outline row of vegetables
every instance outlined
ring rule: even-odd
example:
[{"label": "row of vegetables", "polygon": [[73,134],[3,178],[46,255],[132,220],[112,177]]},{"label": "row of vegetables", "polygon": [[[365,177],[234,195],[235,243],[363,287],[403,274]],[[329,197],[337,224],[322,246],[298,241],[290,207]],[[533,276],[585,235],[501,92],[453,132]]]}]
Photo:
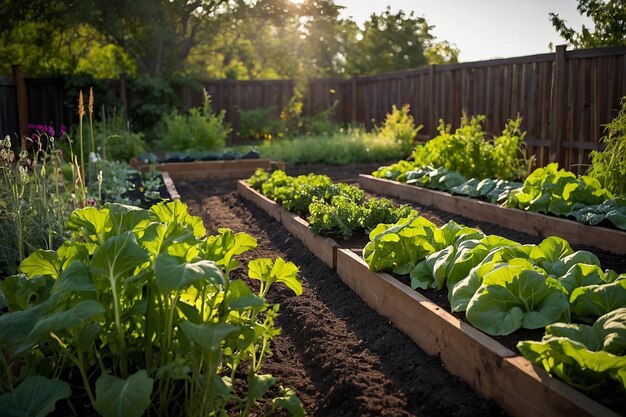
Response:
[{"label": "row of vegetables", "polygon": [[[291,177],[280,171],[269,174],[258,171],[248,181],[251,186],[282,205],[285,209],[307,217],[314,233],[348,237],[357,229],[369,233],[369,242],[364,248],[363,257],[372,271],[385,271],[401,276],[408,276],[414,289],[447,290],[451,311],[464,313],[469,323],[490,335],[507,335],[521,328],[534,329],[546,328],[542,341],[521,341],[517,347],[525,357],[571,385],[604,402],[616,406],[626,406],[626,274],[602,269],[598,258],[588,251],[573,251],[566,240],[550,236],[537,245],[524,245],[497,235],[486,235],[478,229],[466,227],[451,221],[439,228],[407,206],[395,208],[387,199],[366,199],[360,189],[344,184],[332,184],[329,178],[317,175]],[[319,207],[327,208],[321,215]],[[385,206],[384,210],[375,210],[379,206]]]},{"label": "row of vegetables", "polygon": [[558,164],[552,163],[537,169],[522,182],[490,178],[474,178],[468,179],[457,171],[450,171],[444,166],[435,168],[430,166],[416,167],[414,163],[407,161],[401,161],[393,165],[381,167],[372,173],[374,177],[402,182],[412,185],[449,192],[453,194],[476,198],[518,209],[576,219],[578,222],[591,225],[605,224],[626,231],[626,198],[613,195],[610,191],[602,187],[599,181],[587,175],[578,176],[569,171],[559,169]]}]

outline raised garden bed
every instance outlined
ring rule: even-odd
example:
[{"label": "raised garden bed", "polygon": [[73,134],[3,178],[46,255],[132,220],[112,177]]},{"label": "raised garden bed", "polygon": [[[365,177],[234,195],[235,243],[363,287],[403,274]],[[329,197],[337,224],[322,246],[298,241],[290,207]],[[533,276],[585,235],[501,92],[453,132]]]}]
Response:
[{"label": "raised garden bed", "polygon": [[131,166],[141,172],[146,172],[153,166],[159,171],[168,173],[173,180],[182,180],[212,178],[242,178],[252,175],[256,169],[260,168],[265,169],[275,168],[276,169],[284,169],[286,165],[282,162],[277,162],[264,159],[249,159],[214,161],[171,162],[152,165],[141,164],[137,158],[130,161]]},{"label": "raised garden bed", "polygon": [[456,196],[443,192],[409,185],[394,181],[376,178],[370,175],[360,174],[359,179],[359,184],[362,189],[376,193],[395,197],[427,206],[432,206],[448,212],[495,224],[533,235],[545,237],[555,235],[564,238],[572,244],[581,244],[594,247],[618,254],[626,254],[626,232],[597,226],[590,226],[574,221],[557,217],[510,208],[501,207],[497,205],[466,197]]},{"label": "raised garden bed", "polygon": [[[314,253],[334,253],[332,267],[327,258],[324,262],[336,270],[341,279],[372,308],[389,319],[427,353],[438,356],[449,371],[465,380],[477,391],[494,400],[505,410],[513,416],[617,416],[617,414],[549,375],[541,369],[471,326],[457,318],[409,287],[387,274],[371,272],[360,256],[350,250],[338,248],[336,242],[313,235],[310,230],[299,227],[296,236]],[[295,215],[289,213],[250,187],[243,181],[238,182],[238,191],[243,197],[258,205],[269,214],[279,212],[278,220],[285,225],[296,221],[302,226],[308,225],[303,219],[295,220]]]}]

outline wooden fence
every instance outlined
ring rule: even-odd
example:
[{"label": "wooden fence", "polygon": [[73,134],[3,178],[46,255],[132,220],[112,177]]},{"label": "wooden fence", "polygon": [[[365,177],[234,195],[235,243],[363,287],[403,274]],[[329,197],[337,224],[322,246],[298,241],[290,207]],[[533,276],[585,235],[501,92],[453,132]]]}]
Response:
[{"label": "wooden fence", "polygon": [[[424,125],[419,137],[426,139],[436,136],[439,118],[456,128],[463,112],[471,115],[482,114],[487,116],[485,130],[490,134],[499,134],[508,119],[520,114],[523,118],[522,128],[527,131],[526,141],[528,154],[536,154],[540,167],[553,160],[578,172],[583,172],[590,150],[603,149],[600,141],[605,126],[617,113],[621,97],[626,96],[626,47],[568,51],[561,45],[553,53],[505,59],[428,67],[367,77],[353,76],[349,79],[311,79],[304,93],[304,114],[314,114],[328,108],[336,102],[335,119],[343,123],[362,123],[368,128],[382,121],[393,105],[409,104],[416,122]],[[36,122],[51,121],[65,116],[59,110],[65,100],[59,98],[58,84],[30,79],[20,82],[19,68],[13,79],[0,79],[0,133],[4,134],[19,130],[15,127],[27,119]],[[226,119],[237,133],[240,126],[239,111],[262,107],[269,108],[276,117],[292,95],[295,83],[291,80],[238,81],[233,80],[214,80],[201,82],[212,98],[214,110],[226,110]],[[184,87],[177,90],[183,109],[202,104],[202,95],[200,91]],[[37,100],[37,107],[28,107],[28,115],[22,120],[22,112],[14,110],[24,101]],[[122,103],[126,103],[125,78],[115,83]]]}]

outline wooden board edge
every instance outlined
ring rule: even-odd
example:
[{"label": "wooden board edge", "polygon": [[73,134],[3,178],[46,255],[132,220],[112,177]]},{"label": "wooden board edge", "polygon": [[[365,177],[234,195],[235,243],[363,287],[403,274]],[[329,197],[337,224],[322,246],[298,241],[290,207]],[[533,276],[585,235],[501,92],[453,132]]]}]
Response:
[{"label": "wooden board edge", "polygon": [[521,356],[511,357],[503,361],[499,382],[502,390],[499,394],[502,398],[494,398],[498,403],[505,404],[504,408],[510,413],[516,415],[533,415],[549,417],[553,416],[562,417],[619,417],[618,414],[561,381],[553,377]]},{"label": "wooden board edge", "polygon": [[164,185],[166,189],[170,196],[171,200],[179,200],[181,199],[179,194],[172,179],[167,171],[162,171],[161,174]]},{"label": "wooden board edge", "polygon": [[254,189],[242,179],[237,182],[237,190],[240,196],[253,203],[265,211],[268,215],[276,220],[280,223],[282,223],[281,214],[283,209],[275,202],[269,199]]},{"label": "wooden board edge", "polygon": [[586,225],[573,220],[510,208],[501,207],[494,204],[466,197],[456,196],[440,191],[422,188],[384,179],[379,179],[369,175],[359,174],[359,186],[365,190],[381,194],[385,194],[427,206],[432,206],[451,213],[494,224],[514,230],[538,236],[559,236],[567,240],[572,244],[591,246],[618,254],[626,254],[626,232],[602,227]]}]

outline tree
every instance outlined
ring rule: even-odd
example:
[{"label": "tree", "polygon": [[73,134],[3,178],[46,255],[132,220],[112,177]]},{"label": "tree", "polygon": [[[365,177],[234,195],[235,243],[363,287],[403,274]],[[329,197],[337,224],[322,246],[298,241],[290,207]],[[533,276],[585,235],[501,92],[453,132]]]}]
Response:
[{"label": "tree", "polygon": [[626,46],[626,0],[578,0],[577,10],[583,15],[589,17],[593,22],[594,28],[590,29],[583,25],[579,32],[568,26],[565,21],[559,17],[557,13],[550,13],[550,19],[553,25],[561,37],[571,46],[575,48],[589,48],[609,46]]}]

